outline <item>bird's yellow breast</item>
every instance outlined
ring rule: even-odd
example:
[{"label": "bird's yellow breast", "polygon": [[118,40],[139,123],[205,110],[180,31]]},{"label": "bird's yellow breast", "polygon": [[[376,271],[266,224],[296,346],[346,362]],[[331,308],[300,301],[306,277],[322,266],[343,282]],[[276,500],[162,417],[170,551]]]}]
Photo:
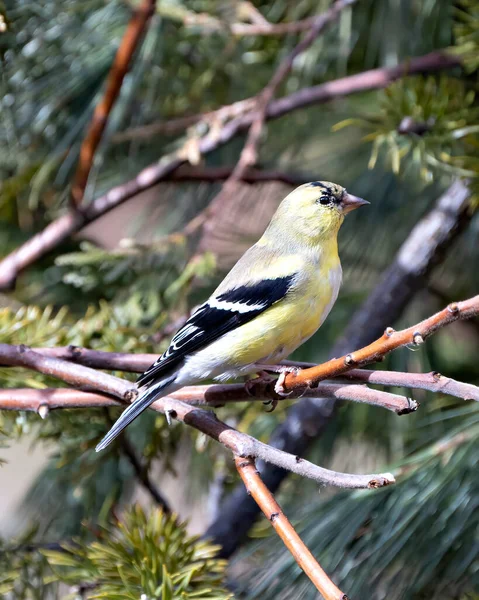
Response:
[{"label": "bird's yellow breast", "polygon": [[[279,301],[253,320],[230,332],[213,344],[217,357],[222,354],[231,367],[240,367],[254,363],[273,364],[283,359],[314,334],[326,318],[336,300],[341,282],[341,268],[337,252],[333,249],[322,253],[322,259],[317,263],[308,264],[300,274],[298,285],[288,293],[287,297]],[[230,357],[234,357],[233,365]]]}]

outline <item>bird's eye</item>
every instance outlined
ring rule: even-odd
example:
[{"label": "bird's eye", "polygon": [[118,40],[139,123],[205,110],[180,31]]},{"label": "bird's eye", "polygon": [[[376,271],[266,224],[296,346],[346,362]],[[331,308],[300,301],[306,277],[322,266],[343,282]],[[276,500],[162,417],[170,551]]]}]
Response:
[{"label": "bird's eye", "polygon": [[331,203],[331,196],[327,195],[322,195],[324,196],[321,196],[317,202],[318,202],[322,205],[327,205]]}]

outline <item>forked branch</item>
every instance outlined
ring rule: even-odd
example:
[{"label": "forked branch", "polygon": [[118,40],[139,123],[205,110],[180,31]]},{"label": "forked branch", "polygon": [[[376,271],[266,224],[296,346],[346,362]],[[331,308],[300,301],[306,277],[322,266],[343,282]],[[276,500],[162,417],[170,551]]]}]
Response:
[{"label": "forked branch", "polygon": [[[0,261],[0,290],[12,288],[19,273],[48,253],[86,225],[92,222],[137,194],[150,188],[167,177],[186,161],[176,152],[145,168],[133,179],[117,186],[95,200],[82,211],[71,211],[54,220],[44,229]],[[397,66],[374,69],[304,89],[271,102],[266,110],[266,119],[274,119],[305,107],[326,102],[352,94],[383,88],[392,82],[406,75],[435,71],[461,65],[460,60],[441,51],[437,51],[423,56],[411,59]],[[248,105],[248,110],[229,121],[213,134],[205,137],[198,144],[198,153],[205,155],[225,144],[251,125],[255,117],[255,113],[252,109],[255,99],[250,98],[237,104]],[[208,115],[218,117],[232,106],[226,106]],[[155,135],[157,131],[156,126],[147,126],[146,135]],[[143,133],[139,131],[132,132],[132,138]],[[165,123],[160,123],[158,127],[161,131]],[[205,115],[198,115],[198,121],[203,119]],[[186,126],[182,120],[181,127]]]},{"label": "forked branch", "polygon": [[[200,409],[169,396],[159,399],[151,405],[152,409],[166,415],[169,420],[178,420],[194,428],[220,443],[235,455],[255,457],[310,479],[322,485],[331,485],[336,487],[357,489],[376,488],[395,483],[395,479],[390,473],[361,475],[341,473],[320,467],[304,459],[287,453],[261,442],[250,436],[238,431],[219,420],[213,412]],[[64,408],[89,408],[122,405],[119,401],[102,394],[81,392],[77,390],[52,389],[46,390],[20,390],[0,390],[0,409],[9,410],[34,410],[44,419],[50,410]],[[124,384],[123,380],[118,379],[121,385],[116,396],[120,396]],[[92,371],[93,377],[96,372],[86,367],[81,368],[87,371]]]},{"label": "forked branch", "polygon": [[303,387],[313,387],[322,380],[343,374],[355,367],[382,360],[389,352],[400,347],[409,345],[419,346],[431,335],[441,328],[457,320],[470,318],[479,315],[479,295],[464,301],[452,303],[440,312],[411,327],[397,332],[389,326],[382,336],[371,344],[339,358],[332,359],[320,365],[303,370],[296,374],[292,373],[286,375],[283,385],[286,392]]}]

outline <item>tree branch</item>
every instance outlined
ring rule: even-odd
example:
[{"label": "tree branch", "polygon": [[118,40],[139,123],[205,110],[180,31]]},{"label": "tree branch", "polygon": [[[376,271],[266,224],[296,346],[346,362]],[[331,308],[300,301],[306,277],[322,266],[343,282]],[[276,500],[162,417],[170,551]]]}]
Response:
[{"label": "tree branch", "polygon": [[133,384],[108,374],[99,372],[87,367],[69,362],[53,357],[43,356],[25,346],[11,346],[7,344],[0,344],[0,361],[2,365],[26,367],[47,375],[57,378],[73,386],[83,389],[91,389],[105,393],[127,401],[132,401],[137,394]]},{"label": "tree branch", "polygon": [[290,373],[286,375],[283,386],[286,392],[306,386],[313,387],[322,380],[340,375],[354,367],[382,360],[386,355],[393,350],[405,345],[419,346],[428,337],[444,326],[461,319],[467,319],[479,315],[479,295],[467,300],[451,304],[446,308],[425,320],[413,326],[401,331],[394,331],[391,327],[387,328],[382,336],[371,344],[339,358],[332,359],[320,365],[303,370],[296,374]]},{"label": "tree branch", "polygon": [[[158,162],[142,170],[134,179],[113,188],[104,195],[96,199],[82,211],[71,211],[52,222],[41,232],[35,235],[0,262],[0,290],[10,289],[13,285],[19,273],[45,255],[83,227],[139,193],[150,188],[158,183],[186,161],[181,151],[165,157]],[[460,65],[459,59],[438,51],[421,57],[412,59],[396,67],[376,69],[308,88],[272,102],[268,107],[266,115],[268,119],[277,118],[298,109],[315,104],[322,103],[351,94],[384,87],[393,81],[407,74],[428,72]],[[240,115],[200,140],[198,147],[198,153],[205,155],[230,141],[239,133],[250,126],[255,115],[251,110],[244,115]],[[224,110],[230,107],[222,107],[217,113]]]},{"label": "tree branch", "polygon": [[392,386],[398,386],[415,389],[421,389],[452,396],[466,400],[472,400],[479,401],[479,387],[452,379],[437,372],[425,373],[408,373],[389,371],[379,371],[358,369],[354,369],[345,373],[343,377],[356,381],[361,381],[373,384]]},{"label": "tree branch", "polygon": [[326,600],[347,600],[347,596],[341,592],[329,578],[301,539],[275,499],[263,482],[256,468],[254,459],[235,457],[235,465],[247,491],[251,495],[293,556],[298,565],[305,573]]},{"label": "tree branch", "polygon": [[[266,119],[278,118],[295,110],[304,108],[316,104],[320,104],[353,94],[384,88],[404,76],[427,73],[461,66],[460,58],[440,50],[418,57],[413,57],[397,66],[373,69],[303,89],[279,99],[272,101],[267,110]],[[131,140],[146,140],[158,135],[178,133],[201,121],[209,121],[222,120],[229,113],[225,110],[240,103],[236,103],[207,113],[176,118],[128,129],[115,135],[113,139],[116,143]],[[249,102],[241,106],[241,113],[237,117],[238,121],[235,125],[240,131],[250,126],[254,115],[253,111],[257,97],[253,97],[241,102]]]},{"label": "tree branch", "polygon": [[[153,410],[168,415],[170,419],[176,419],[194,428],[219,442],[235,455],[256,457],[300,475],[311,479],[322,485],[332,485],[338,487],[355,489],[376,488],[395,483],[394,476],[389,473],[361,475],[340,473],[317,466],[308,461],[271,447],[246,434],[240,432],[220,421],[213,412],[203,410],[169,396],[156,400],[151,406]],[[35,410],[45,419],[50,410],[64,408],[90,408],[120,405],[120,402],[99,394],[87,393],[76,390],[39,390],[0,390],[0,410]],[[118,378],[119,385],[124,382]]]},{"label": "tree branch", "polygon": [[[195,406],[220,407],[233,403],[272,400],[276,401],[291,400],[301,397],[315,397],[319,392],[326,397],[338,400],[359,402],[381,407],[401,415],[416,411],[418,406],[416,402],[401,395],[371,389],[364,385],[321,383],[317,389],[308,390],[302,395],[300,390],[286,398],[282,397],[271,391],[270,386],[262,381],[247,387],[243,384],[189,386],[171,394],[170,397]],[[65,403],[74,407],[92,407],[101,406],[105,396],[66,389],[44,388],[46,389],[12,389],[0,390],[0,407],[12,410],[31,410],[38,411],[39,407],[44,405],[50,408],[63,408]],[[60,378],[73,380],[66,367],[65,376]],[[133,386],[128,392],[133,396],[135,392]],[[112,400],[109,405],[123,404]]]},{"label": "tree branch", "polygon": [[[349,379],[374,384],[419,389],[426,389],[433,392],[439,392],[466,400],[479,400],[479,387],[460,382],[437,373],[410,373],[376,370],[353,369],[346,372],[343,376]],[[98,369],[115,370],[129,372],[142,373],[158,358],[157,354],[143,354],[117,353],[92,350],[75,346],[66,347],[33,347],[33,351],[44,356],[53,357]],[[236,386],[228,385],[218,385],[214,386],[204,386],[205,403],[215,407],[232,397],[233,401],[252,400],[254,396],[272,399],[283,399],[275,393],[272,398],[265,386],[260,387],[252,386],[247,389],[242,385]],[[306,391],[305,397],[321,394],[338,399],[360,401],[356,398],[346,397],[331,385],[323,383],[321,387]],[[187,393],[200,397],[199,391],[202,386],[184,388],[176,394],[178,398],[188,401]],[[309,363],[293,361],[282,361],[282,365],[304,368],[316,367],[316,363]],[[350,386],[342,386],[344,394],[353,391]],[[394,404],[392,410],[402,410],[398,404]],[[372,404],[385,405],[374,400]],[[361,390],[373,391],[362,386]]]},{"label": "tree branch", "polygon": [[107,79],[106,88],[102,98],[95,108],[88,131],[81,145],[77,169],[73,181],[71,193],[71,199],[74,207],[79,207],[82,202],[90,171],[93,163],[94,155],[108,121],[111,110],[120,92],[123,81],[134,53],[143,35],[149,21],[155,10],[156,0],[143,0],[138,8],[134,10],[118,49]]}]

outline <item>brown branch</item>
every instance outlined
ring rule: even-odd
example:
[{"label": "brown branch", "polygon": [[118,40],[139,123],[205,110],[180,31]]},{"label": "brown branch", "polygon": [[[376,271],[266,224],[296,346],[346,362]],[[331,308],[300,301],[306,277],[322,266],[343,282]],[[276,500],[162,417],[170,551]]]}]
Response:
[{"label": "brown branch", "polygon": [[[134,179],[113,188],[104,195],[96,199],[82,211],[71,211],[52,222],[41,232],[37,234],[3,259],[0,263],[0,290],[10,289],[13,285],[19,273],[45,255],[83,227],[139,193],[148,189],[160,182],[185,162],[185,158],[181,158],[175,152],[141,171]],[[407,74],[430,72],[460,65],[459,59],[438,51],[424,56],[412,59],[396,67],[376,69],[304,89],[283,98],[271,102],[266,115],[268,119],[277,118],[298,109],[314,104],[323,103],[339,97],[384,87],[393,81]],[[199,152],[204,155],[227,143],[239,133],[251,125],[255,113],[250,112],[235,118],[223,126],[220,130],[208,135],[199,142]]]},{"label": "brown branch", "polygon": [[136,395],[136,391],[131,383],[108,374],[99,372],[84,366],[65,361],[57,358],[42,355],[25,346],[12,346],[5,344],[0,344],[0,361],[2,365],[26,367],[47,375],[57,378],[75,387],[97,390],[130,402]]},{"label": "brown branch", "polygon": [[78,408],[83,409],[116,406],[124,406],[124,403],[111,397],[102,394],[82,391],[76,389],[60,388],[51,388],[39,389],[22,388],[18,389],[0,389],[0,410],[26,411],[38,413],[44,419],[51,410],[62,409],[74,409]]},{"label": "brown branch", "polygon": [[[371,389],[364,385],[324,383],[319,384],[318,388],[307,390],[303,395],[299,389],[287,398],[276,395],[267,383],[259,381],[257,384],[246,387],[242,384],[190,386],[184,387],[169,396],[193,406],[221,407],[232,403],[270,400],[281,401],[286,399],[290,400],[300,397],[315,397],[319,394],[336,400],[351,401],[369,404],[387,409],[399,415],[407,414],[416,410],[418,406],[416,402],[403,396]],[[104,400],[104,395],[88,393],[85,396],[70,389],[57,389],[47,388],[36,390],[12,389],[0,390],[0,405],[11,410],[29,410],[38,411],[39,407],[44,405],[50,409],[63,408],[65,403],[72,407],[84,408],[101,406]],[[109,405],[123,404],[110,399]],[[132,386],[126,393],[135,394]],[[75,379],[68,374],[70,381]]]},{"label": "brown branch", "polygon": [[[51,357],[60,359],[97,369],[114,370],[128,372],[141,373],[151,366],[158,358],[158,354],[145,354],[119,353],[93,350],[71,345],[63,347],[36,347],[30,348],[35,352],[47,357]],[[2,353],[0,348],[0,365],[2,362]],[[19,346],[12,346],[18,349]]]},{"label": "brown branch", "polygon": [[184,387],[170,396],[182,401],[198,405],[204,405],[218,407],[234,402],[262,401],[266,399],[274,401],[291,400],[296,398],[324,396],[328,398],[333,398],[337,400],[350,401],[369,404],[387,409],[399,415],[403,415],[417,410],[418,406],[415,401],[404,396],[371,389],[364,385],[339,384],[331,383],[320,383],[317,388],[304,390],[296,389],[292,394],[285,397],[276,394],[271,384],[258,380],[258,384],[252,380],[247,387],[243,384],[238,384],[195,386]]},{"label": "brown branch", "polygon": [[[320,467],[308,461],[267,445],[246,434],[240,432],[222,422],[210,411],[205,411],[170,396],[158,399],[150,407],[163,414],[168,414],[171,419],[176,419],[194,428],[219,442],[235,455],[256,457],[277,466],[313,480],[323,485],[332,485],[338,487],[355,489],[376,488],[394,483],[395,479],[390,473],[361,475],[340,473]],[[41,390],[21,389],[17,390],[0,390],[0,410],[28,410],[36,412],[45,419],[50,410],[65,408],[94,408],[121,404],[120,402],[100,394],[87,393],[76,390],[55,389]],[[118,380],[120,386],[124,383],[121,379],[113,378]],[[68,371],[69,364],[65,363],[65,371]]]},{"label": "brown branch", "polygon": [[467,319],[479,315],[479,295],[464,301],[450,304],[448,307],[419,323],[401,331],[395,331],[389,327],[380,338],[368,345],[351,353],[311,368],[302,370],[298,374],[290,373],[286,375],[284,382],[284,388],[286,392],[306,386],[311,387],[325,379],[337,376],[344,373],[352,368],[381,360],[387,354],[393,350],[406,345],[419,346],[428,337],[444,326],[460,319]]},{"label": "brown branch", "polygon": [[148,23],[155,10],[156,0],[144,0],[135,11],[134,10],[118,49],[107,79],[105,92],[101,100],[96,106],[87,132],[81,146],[77,168],[72,184],[71,199],[74,207],[79,207],[83,199],[90,171],[93,164],[94,155],[108,121],[111,110],[120,92],[122,84],[132,58],[142,38]]},{"label": "brown branch", "polygon": [[[366,71],[300,90],[284,97],[271,102],[267,111],[267,118],[272,119],[280,117],[290,112],[315,104],[323,103],[349,95],[383,88],[404,76],[431,72],[461,66],[460,58],[449,54],[443,51],[435,51],[423,56],[411,58],[399,65],[392,67],[383,67]],[[223,119],[228,113],[226,109],[234,107],[236,103],[207,113],[178,118],[128,129],[115,135],[113,140],[117,142],[138,139],[149,139],[157,135],[177,133],[196,123],[206,120],[214,121]],[[240,125],[241,130],[250,126],[254,116],[253,111],[257,98],[248,98],[249,104],[241,106],[243,114],[238,116],[238,120],[242,121]]]},{"label": "brown branch", "polygon": [[219,123],[223,124],[230,120],[243,115],[255,107],[256,97],[254,96],[233,103],[229,105],[225,105],[217,109],[201,113],[174,118],[168,118],[162,121],[136,127],[133,127],[121,132],[116,133],[112,138],[112,143],[120,143],[131,140],[143,139],[147,139],[157,135],[172,135],[184,131],[188,128],[201,122],[213,127]]},{"label": "brown branch", "polygon": [[310,579],[325,600],[347,600],[347,596],[341,592],[324,571],[301,539],[275,499],[263,482],[256,468],[254,460],[250,458],[235,457],[235,464],[238,472],[245,485],[247,491],[254,499],[290,552],[299,566]]},{"label": "brown branch", "polygon": [[479,387],[474,385],[461,382],[445,376],[437,372],[425,373],[409,373],[389,371],[354,369],[344,374],[347,379],[381,385],[405,387],[415,389],[421,389],[452,396],[466,400],[472,400],[479,401]]}]

